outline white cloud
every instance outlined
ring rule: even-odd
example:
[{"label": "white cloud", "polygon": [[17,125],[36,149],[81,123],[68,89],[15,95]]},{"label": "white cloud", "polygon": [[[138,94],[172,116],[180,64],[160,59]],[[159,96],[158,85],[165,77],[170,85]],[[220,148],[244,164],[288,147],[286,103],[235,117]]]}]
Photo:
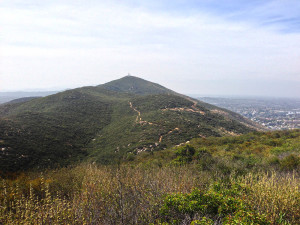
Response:
[{"label": "white cloud", "polygon": [[72,87],[94,84],[99,84],[120,77],[128,72],[155,81],[184,92],[190,92],[182,89],[184,80],[188,83],[187,77],[201,86],[201,80],[244,79],[263,79],[300,81],[300,69],[298,65],[300,57],[300,35],[296,33],[281,33],[245,22],[224,20],[220,17],[207,13],[196,12],[183,14],[149,10],[145,8],[107,2],[102,4],[94,3],[87,5],[81,3],[75,4],[58,1],[40,5],[21,6],[17,4],[0,4],[0,67],[0,90],[5,90],[33,88]]}]

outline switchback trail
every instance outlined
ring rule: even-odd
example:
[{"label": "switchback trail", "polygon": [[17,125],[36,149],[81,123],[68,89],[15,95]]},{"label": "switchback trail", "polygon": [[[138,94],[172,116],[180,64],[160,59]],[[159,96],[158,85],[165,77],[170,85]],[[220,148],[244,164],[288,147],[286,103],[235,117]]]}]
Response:
[{"label": "switchback trail", "polygon": [[168,135],[172,133],[177,130],[179,130],[179,128],[175,127],[177,128],[173,128],[175,129],[169,131],[167,134],[163,135],[162,134],[159,138],[159,143],[161,143],[164,136]]},{"label": "switchback trail", "polygon": [[141,117],[141,112],[134,107],[132,103],[133,102],[129,102],[130,108],[139,114],[137,115],[136,119],[136,123],[145,124],[154,125],[156,125],[152,123],[147,121],[143,121]]}]

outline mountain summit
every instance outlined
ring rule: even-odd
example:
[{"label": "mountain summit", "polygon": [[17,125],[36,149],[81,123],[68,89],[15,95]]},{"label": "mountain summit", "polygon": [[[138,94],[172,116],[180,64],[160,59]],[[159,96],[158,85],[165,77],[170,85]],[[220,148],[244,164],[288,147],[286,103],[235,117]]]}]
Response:
[{"label": "mountain summit", "polygon": [[0,105],[0,172],[28,169],[36,167],[45,167],[70,164],[79,160],[90,160],[106,164],[115,162],[121,159],[126,159],[128,155],[161,150],[171,146],[181,144],[195,137],[223,136],[228,135],[237,135],[260,129],[257,125],[238,114],[208,104],[177,93],[162,86],[133,76],[128,76],[96,87],[86,87],[69,90],[46,97]]},{"label": "mountain summit", "polygon": [[174,94],[175,92],[160,85],[134,76],[129,75],[122,78],[107,83],[101,86],[106,89],[113,91],[143,95],[156,94]]}]

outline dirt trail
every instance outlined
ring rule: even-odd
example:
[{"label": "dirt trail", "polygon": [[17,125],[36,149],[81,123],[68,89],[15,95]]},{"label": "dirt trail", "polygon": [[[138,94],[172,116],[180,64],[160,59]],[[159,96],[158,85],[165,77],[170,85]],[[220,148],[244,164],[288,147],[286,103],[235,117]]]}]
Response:
[{"label": "dirt trail", "polygon": [[154,125],[156,125],[151,122],[146,121],[142,120],[141,116],[141,112],[134,107],[132,103],[133,102],[129,102],[130,108],[139,114],[137,115],[136,119],[136,123],[145,124]]},{"label": "dirt trail", "polygon": [[190,107],[194,109],[194,112],[198,112],[202,114],[203,115],[206,113],[202,111],[197,108],[197,106],[198,102],[196,100],[190,99],[189,99],[192,103],[193,101],[193,105]]},{"label": "dirt trail", "polygon": [[202,111],[195,108],[196,109],[186,108],[166,108],[168,109],[163,109],[164,111],[168,110],[173,111],[181,111],[192,112],[199,113],[203,115],[205,115],[205,112]]},{"label": "dirt trail", "polygon": [[197,101],[189,98],[186,98],[190,101],[194,103],[193,104],[190,108],[183,108],[185,107],[178,108],[180,107],[172,108],[168,108],[162,110],[164,111],[168,111],[166,110],[175,111],[181,111],[192,112],[199,113],[203,115],[205,115],[205,112],[204,112],[200,110],[196,107],[198,103]]},{"label": "dirt trail", "polygon": [[141,115],[140,111],[138,111],[134,106],[133,108],[132,102],[129,102],[130,108],[134,110],[134,111],[138,113],[138,114],[136,118],[136,122],[141,121]]},{"label": "dirt trail", "polygon": [[191,107],[195,109],[197,104],[197,101],[193,100],[194,99],[189,99],[192,103],[193,101],[193,105]]},{"label": "dirt trail", "polygon": [[[164,111],[168,110],[175,111],[183,111],[194,112],[199,113],[203,115],[206,113],[202,111],[201,111],[196,107],[197,105],[197,101],[190,99],[189,100],[194,103],[193,104],[191,107],[192,108],[167,108],[162,110]],[[132,103],[133,102],[129,102],[129,104],[130,108],[136,112],[138,114],[136,118],[136,123],[138,123],[142,125],[145,124],[154,125],[158,125],[147,121],[142,120],[141,113],[141,112],[134,107]],[[170,134],[176,131],[181,130],[177,127],[171,130],[167,133],[159,136],[159,142],[160,144],[165,136]]]},{"label": "dirt trail", "polygon": [[173,128],[175,129],[169,131],[167,134],[163,135],[162,134],[159,138],[159,143],[161,143],[164,136],[168,135],[175,131],[175,130],[179,130],[179,128],[175,127],[177,128]]}]

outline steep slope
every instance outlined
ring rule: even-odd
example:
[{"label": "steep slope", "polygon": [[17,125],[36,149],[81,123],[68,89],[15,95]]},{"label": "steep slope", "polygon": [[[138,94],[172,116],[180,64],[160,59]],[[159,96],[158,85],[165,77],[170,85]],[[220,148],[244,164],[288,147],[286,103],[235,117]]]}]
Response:
[{"label": "steep slope", "polygon": [[160,150],[172,145],[183,143],[195,137],[234,135],[246,133],[258,129],[253,125],[237,114],[210,105],[179,94],[161,86],[135,77],[128,76],[118,80],[94,87],[87,87],[70,90],[25,102],[12,103],[0,106],[0,171],[9,171],[39,167],[44,167],[67,164],[84,158],[103,163],[110,163],[123,158],[129,153],[137,154],[143,151],[151,151]]}]

